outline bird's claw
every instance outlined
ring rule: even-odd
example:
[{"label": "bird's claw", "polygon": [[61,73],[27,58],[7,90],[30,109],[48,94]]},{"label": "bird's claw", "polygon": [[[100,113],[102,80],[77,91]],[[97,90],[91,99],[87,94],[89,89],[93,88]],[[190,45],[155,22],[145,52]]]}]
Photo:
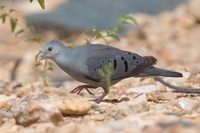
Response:
[{"label": "bird's claw", "polygon": [[71,91],[69,92],[73,93],[77,93],[79,95],[82,90],[85,89],[89,94],[94,96],[94,94],[87,88],[80,86],[78,87],[77,87]]},{"label": "bird's claw", "polygon": [[103,101],[102,98],[97,98],[93,100],[91,100],[97,103],[98,104]]}]

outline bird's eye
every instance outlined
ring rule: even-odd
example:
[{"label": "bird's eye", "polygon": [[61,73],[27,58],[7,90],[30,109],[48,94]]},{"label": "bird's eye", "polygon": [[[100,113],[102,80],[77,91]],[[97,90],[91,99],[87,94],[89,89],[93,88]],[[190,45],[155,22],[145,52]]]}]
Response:
[{"label": "bird's eye", "polygon": [[51,52],[52,51],[52,47],[48,47],[48,51]]}]

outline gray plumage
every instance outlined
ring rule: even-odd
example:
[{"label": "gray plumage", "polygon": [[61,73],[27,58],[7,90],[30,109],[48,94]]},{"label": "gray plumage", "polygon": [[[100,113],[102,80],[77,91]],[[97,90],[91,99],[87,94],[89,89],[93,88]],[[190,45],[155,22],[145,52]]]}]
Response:
[{"label": "gray plumage", "polygon": [[[143,57],[137,54],[126,51],[121,50],[113,47],[99,44],[89,44],[85,45],[75,48],[70,48],[66,47],[60,42],[56,40],[53,40],[46,43],[42,48],[40,52],[39,58],[40,60],[45,59],[52,59],[61,69],[67,73],[72,77],[77,80],[84,83],[95,86],[92,88],[101,87],[105,90],[105,94],[95,100],[99,103],[105,96],[108,92],[108,88],[106,82],[102,80],[102,78],[99,74],[99,69],[104,69],[106,65],[110,63],[113,70],[111,77],[111,85],[116,83],[123,79],[131,77],[152,76],[157,76],[178,77],[182,77],[181,73],[171,71],[157,68],[153,66],[157,61],[154,57],[150,56],[145,56]],[[75,92],[80,92],[83,88],[82,88]]]}]

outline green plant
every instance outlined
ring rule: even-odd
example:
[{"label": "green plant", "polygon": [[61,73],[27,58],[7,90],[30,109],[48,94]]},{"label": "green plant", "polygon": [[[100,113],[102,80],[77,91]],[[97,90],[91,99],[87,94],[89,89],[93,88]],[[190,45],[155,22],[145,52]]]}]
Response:
[{"label": "green plant", "polygon": [[[14,9],[6,9],[8,8],[4,5],[0,6],[0,18],[2,22],[2,24],[4,24],[8,21],[9,21],[11,29],[11,32],[17,37],[22,34],[27,35],[25,36],[29,35],[27,40],[25,41],[33,41],[39,44],[40,46],[40,43],[41,37],[33,33],[31,27],[29,26],[24,25],[20,23],[19,24],[18,18],[14,17],[16,16],[12,14],[15,12],[18,12]],[[45,63],[43,71],[41,72],[41,76],[43,80],[45,85],[47,85],[46,74],[48,70],[52,70],[52,63],[46,60],[45,59]],[[38,0],[39,3],[43,10],[44,8],[45,10],[45,5],[44,0]],[[36,66],[39,66],[40,64],[41,63],[36,63]],[[33,0],[30,0],[30,2],[33,2]],[[37,59],[37,54],[36,57]],[[25,38],[27,38],[26,36]]]},{"label": "green plant", "polygon": [[120,39],[119,34],[121,31],[124,24],[128,24],[132,25],[139,26],[139,25],[136,20],[133,14],[130,13],[130,14],[125,15],[120,17],[118,24],[113,27],[112,29],[108,30],[101,30],[95,27],[88,31],[90,32],[88,32],[91,36],[91,38],[87,39],[85,39],[87,42],[88,43],[97,39],[103,39],[106,44],[108,45],[109,43],[109,39],[110,37],[112,41],[113,40],[119,41]]},{"label": "green plant", "polygon": [[[103,30],[103,31],[96,28],[92,28],[88,33],[92,34],[90,39],[86,39],[87,43],[91,43],[91,41],[102,38],[108,46],[109,42],[108,38],[112,38],[110,39],[113,40],[119,41],[120,39],[119,34],[121,31],[124,24],[127,24],[139,26],[139,25],[136,20],[133,14],[126,14],[128,15],[121,16],[117,25],[115,25],[113,29],[109,30]],[[98,69],[98,73],[102,80],[102,81],[107,83],[107,87],[109,87],[111,84],[111,77],[113,73],[112,63],[108,63],[104,68]]]},{"label": "green plant", "polygon": [[[38,2],[42,9],[45,9],[45,0],[38,0]],[[32,0],[28,0],[32,3],[34,1]]]},{"label": "green plant", "polygon": [[107,86],[107,89],[110,85],[111,87],[111,77],[113,73],[113,68],[111,63],[107,63],[109,64],[105,65],[105,67],[100,69],[98,69],[98,73],[100,77],[102,82],[106,82]]},{"label": "green plant", "polygon": [[[25,31],[25,27],[24,27],[20,24],[18,23],[18,19],[12,16],[12,13],[15,12],[17,12],[13,9],[6,10],[6,6],[0,6],[1,13],[0,16],[1,21],[2,19],[2,24],[4,24],[9,18],[10,24],[10,25],[12,33],[15,33],[16,37],[17,36]],[[15,32],[17,26],[21,27],[20,28],[19,30]]]},{"label": "green plant", "polygon": [[14,12],[18,12],[14,9],[7,9],[6,6],[0,6],[0,19],[2,20],[2,24],[4,24],[8,21],[9,21],[11,30],[12,33],[15,34],[16,37],[22,34],[23,32],[25,35],[29,35],[28,39],[26,40],[29,41],[33,41],[39,43],[40,39],[40,37],[33,33],[30,26],[22,25],[24,24],[19,23],[18,18],[16,18],[13,14]]},{"label": "green plant", "polygon": [[51,65],[53,65],[50,61],[46,60],[45,61],[43,71],[42,70],[41,75],[44,85],[47,86],[48,86],[47,79],[47,73],[48,71],[52,71],[53,70],[53,66]]}]

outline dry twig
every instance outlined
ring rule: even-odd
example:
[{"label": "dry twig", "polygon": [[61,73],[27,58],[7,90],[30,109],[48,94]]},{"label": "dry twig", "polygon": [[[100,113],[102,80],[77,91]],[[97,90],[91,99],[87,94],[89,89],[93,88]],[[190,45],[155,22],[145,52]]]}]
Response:
[{"label": "dry twig", "polygon": [[174,92],[185,93],[200,93],[200,88],[196,88],[182,87],[176,86],[165,81],[159,77],[154,77],[154,80],[159,82],[164,85],[174,90]]}]

